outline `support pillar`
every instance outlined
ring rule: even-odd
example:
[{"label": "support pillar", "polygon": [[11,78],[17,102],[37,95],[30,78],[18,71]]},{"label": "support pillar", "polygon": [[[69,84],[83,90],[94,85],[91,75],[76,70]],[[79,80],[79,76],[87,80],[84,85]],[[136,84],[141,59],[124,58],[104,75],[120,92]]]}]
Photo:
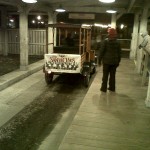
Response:
[{"label": "support pillar", "polygon": [[111,20],[111,26],[112,28],[116,28],[116,22],[117,18],[115,12],[113,15],[112,13]]},{"label": "support pillar", "polygon": [[[149,8],[148,7],[145,2],[145,8],[144,6],[143,12],[141,16],[140,28],[139,33],[140,33],[143,32],[143,31],[147,31],[147,25],[148,11]],[[140,73],[142,60],[143,52],[140,48],[140,51],[138,48],[137,53],[137,62],[136,67],[137,73]],[[138,46],[143,40],[143,39],[140,35],[140,34],[139,34],[138,38],[139,36],[138,41]]]},{"label": "support pillar", "polygon": [[29,48],[28,43],[28,14],[26,9],[25,8],[21,8],[20,15],[20,70],[27,70],[28,68],[28,46]]},{"label": "support pillar", "polygon": [[[56,39],[53,34],[53,29],[52,28],[48,28],[48,53],[52,53],[53,51],[53,44],[54,46],[56,41],[54,40],[53,42],[53,38]],[[51,24],[56,23],[56,14],[50,11],[49,13],[48,11],[48,24]]]},{"label": "support pillar", "polygon": [[[141,26],[141,28],[140,28],[140,32],[143,31],[147,30],[147,26],[148,26],[147,23],[148,20],[147,20],[147,16],[148,16],[148,4],[149,4],[149,0],[146,0],[145,2],[148,2],[146,3],[147,4],[146,10],[145,10],[145,7],[144,8],[145,11],[146,11],[145,14],[146,17],[142,20],[143,21],[143,26]],[[150,107],[150,73],[149,73],[149,83],[148,84],[147,96],[145,102],[146,107]],[[148,59],[149,59],[149,56]],[[147,10],[147,11],[146,10]],[[141,23],[142,23],[142,22]]]},{"label": "support pillar", "polygon": [[135,14],[134,21],[133,31],[132,36],[131,45],[130,50],[131,48],[130,55],[130,59],[131,59],[135,60],[136,58],[136,54],[138,47],[137,49],[138,45],[138,36],[139,22],[139,14]]},{"label": "support pillar", "polygon": [[145,102],[146,107],[150,107],[150,74],[149,76],[149,81],[148,85],[147,96]]}]

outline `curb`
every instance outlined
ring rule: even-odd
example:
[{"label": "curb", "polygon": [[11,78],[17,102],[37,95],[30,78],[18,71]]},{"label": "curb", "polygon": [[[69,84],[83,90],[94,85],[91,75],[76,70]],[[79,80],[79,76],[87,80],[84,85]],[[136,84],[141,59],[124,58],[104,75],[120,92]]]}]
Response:
[{"label": "curb", "polygon": [[44,60],[40,60],[42,61],[39,61],[28,66],[28,70],[27,71],[23,71],[19,70],[19,69],[9,73],[0,77],[0,91],[1,91],[13,84],[31,75],[36,72],[41,70],[43,66],[44,62]]}]

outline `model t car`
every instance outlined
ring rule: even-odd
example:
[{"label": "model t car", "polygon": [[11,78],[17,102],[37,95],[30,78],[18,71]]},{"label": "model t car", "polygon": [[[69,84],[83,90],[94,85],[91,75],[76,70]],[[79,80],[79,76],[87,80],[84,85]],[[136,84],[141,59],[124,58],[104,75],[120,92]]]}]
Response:
[{"label": "model t car", "polygon": [[[83,82],[86,87],[89,85],[90,78],[93,73],[95,73],[96,69],[95,56],[95,51],[91,49],[91,27],[84,26],[76,24],[55,23],[57,24],[48,24],[47,33],[47,43],[48,47],[47,48],[47,52],[44,57],[45,62],[44,66],[43,71],[45,74],[45,80],[48,85],[52,82],[53,78],[54,75],[63,74],[65,73],[70,74],[81,74],[83,77]],[[49,37],[48,34],[52,34],[52,37]]]}]

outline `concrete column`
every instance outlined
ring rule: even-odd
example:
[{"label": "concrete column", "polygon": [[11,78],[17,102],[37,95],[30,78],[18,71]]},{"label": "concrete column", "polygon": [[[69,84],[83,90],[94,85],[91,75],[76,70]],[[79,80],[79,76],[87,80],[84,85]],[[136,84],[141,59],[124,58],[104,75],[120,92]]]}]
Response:
[{"label": "concrete column", "polygon": [[[148,6],[146,4],[145,2],[145,4],[142,15],[141,16],[140,28],[139,33],[143,32],[143,31],[147,31],[147,25],[148,19],[147,21],[148,15]],[[141,67],[142,58],[143,54],[143,52],[140,48],[140,50],[137,50],[137,60],[136,67],[137,73],[140,73]],[[143,39],[140,35],[140,33],[139,35],[138,38],[139,36],[138,41],[138,46],[143,40]]]},{"label": "concrete column", "polygon": [[4,36],[3,40],[4,39],[3,43],[4,41],[4,46],[1,47],[2,51],[2,54],[5,56],[9,55],[8,54],[8,42],[7,27],[7,15],[6,8],[2,8],[1,11],[1,25],[3,33],[2,31],[3,36],[2,34],[3,38]]},{"label": "concrete column", "polygon": [[[52,28],[48,28],[48,53],[52,53],[53,51],[53,44],[55,44],[55,39],[53,42],[53,38],[56,39],[56,38],[52,36],[54,36],[53,33],[53,29]],[[52,12],[48,12],[48,24],[51,24],[56,23],[56,15]]]},{"label": "concrete column", "polygon": [[[57,23],[57,16],[58,12],[55,12],[53,16],[53,23]],[[54,41],[54,45],[56,45],[56,38],[57,32],[55,28]]]},{"label": "concrete column", "polygon": [[134,21],[133,31],[132,36],[131,45],[130,49],[131,47],[130,55],[130,59],[133,59],[133,61],[136,57],[137,46],[138,40],[138,36],[139,22],[139,14],[135,14]]},{"label": "concrete column", "polygon": [[[141,18],[142,22],[140,23],[142,24],[140,30],[140,32],[143,31],[147,30],[148,25],[147,24],[148,19],[147,21],[148,12],[148,8],[149,0],[145,0],[145,4],[146,3],[144,8],[145,12],[145,18]],[[149,81],[148,85],[147,96],[145,102],[146,107],[150,107],[150,73],[149,75]],[[141,39],[140,43],[142,41]],[[145,9],[146,6],[146,11]]]},{"label": "concrete column", "polygon": [[116,22],[117,18],[115,12],[113,15],[112,13],[111,20],[111,26],[112,28],[116,28]]},{"label": "concrete column", "polygon": [[150,107],[150,74],[149,76],[149,81],[148,85],[147,96],[145,102],[146,107]]},{"label": "concrete column", "polygon": [[26,9],[25,8],[21,8],[20,15],[20,70],[27,70],[28,68],[28,14]]}]

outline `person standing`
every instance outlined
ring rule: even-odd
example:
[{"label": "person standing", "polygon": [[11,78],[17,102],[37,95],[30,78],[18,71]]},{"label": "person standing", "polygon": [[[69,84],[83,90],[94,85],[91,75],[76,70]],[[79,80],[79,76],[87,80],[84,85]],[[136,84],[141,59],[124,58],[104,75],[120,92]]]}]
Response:
[{"label": "person standing", "polygon": [[138,47],[139,49],[143,48],[141,49],[144,50],[150,55],[150,34],[149,36],[148,31],[144,31],[139,34],[142,36],[143,40],[139,46]]},{"label": "person standing", "polygon": [[149,40],[150,36],[149,36],[147,31],[144,31],[139,34],[143,37],[143,40],[141,44],[139,45],[139,49],[146,47],[147,44]]},{"label": "person standing", "polygon": [[68,33],[66,38],[66,42],[67,46],[74,46],[74,40],[71,34],[72,33]]},{"label": "person standing", "polygon": [[[102,63],[103,65],[103,69],[102,84],[100,90],[103,92],[107,92],[107,88],[109,91],[115,92],[116,88],[115,84],[115,80],[116,70],[119,65],[121,58],[121,48],[120,44],[117,40],[117,33],[116,29],[112,28],[109,28],[108,31],[108,35],[106,39],[102,42],[100,50],[99,49],[98,62],[98,63],[100,67]],[[108,81],[109,79],[109,86],[107,87]]]}]

